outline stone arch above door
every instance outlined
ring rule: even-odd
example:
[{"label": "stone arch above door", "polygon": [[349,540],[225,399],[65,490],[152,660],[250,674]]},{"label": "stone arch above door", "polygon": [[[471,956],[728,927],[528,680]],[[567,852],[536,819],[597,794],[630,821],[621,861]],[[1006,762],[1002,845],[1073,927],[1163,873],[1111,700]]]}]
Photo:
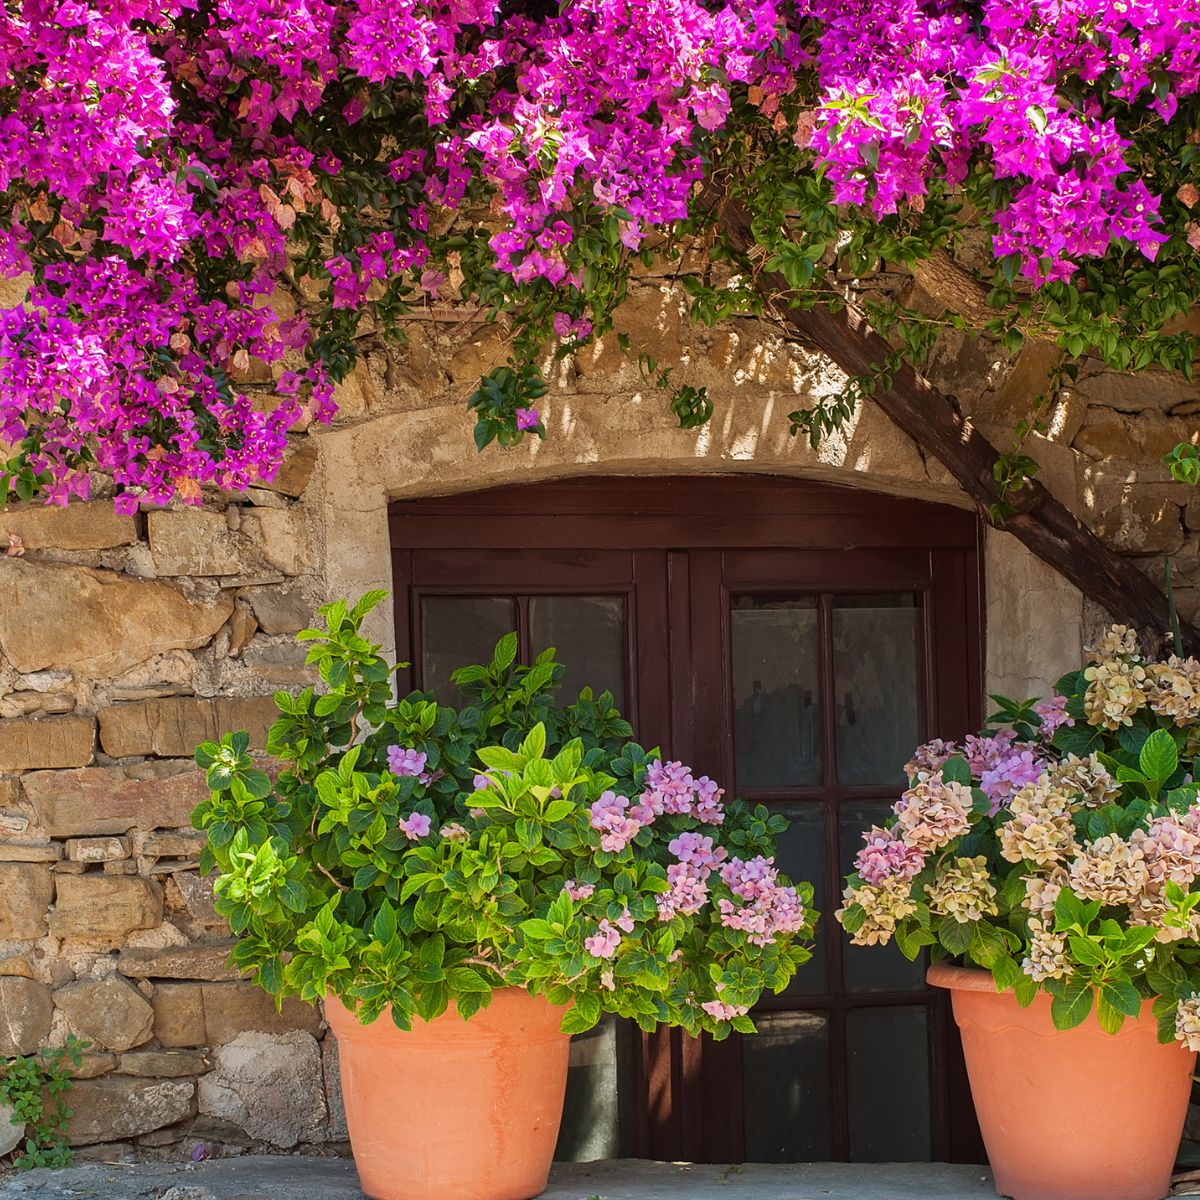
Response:
[{"label": "stone arch above door", "polygon": [[[914,444],[875,409],[866,405],[848,432],[815,450],[788,431],[788,414],[800,401],[794,393],[755,386],[732,389],[718,399],[713,422],[698,430],[679,430],[660,395],[551,392],[543,411],[549,437],[508,449],[493,446],[478,454],[471,439],[472,423],[459,397],[431,401],[324,431],[312,431],[319,450],[318,467],[304,500],[311,513],[317,560],[324,563],[324,590],[329,597],[389,586],[387,506],[392,500],[454,494],[505,485],[592,475],[767,474],[857,487],[966,507],[971,505],[937,463],[928,462]],[[382,619],[370,633],[392,651],[391,633]]]}]

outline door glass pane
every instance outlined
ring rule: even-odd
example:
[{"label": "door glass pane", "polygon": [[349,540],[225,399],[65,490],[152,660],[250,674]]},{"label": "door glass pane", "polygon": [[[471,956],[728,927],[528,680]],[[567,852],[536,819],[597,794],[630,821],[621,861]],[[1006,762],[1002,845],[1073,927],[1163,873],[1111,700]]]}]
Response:
[{"label": "door glass pane", "polygon": [[[886,946],[853,946],[848,933],[840,931],[843,942],[843,976],[846,990],[855,992],[924,990],[926,963],[924,952],[911,962],[903,956],[893,941]],[[842,802],[838,814],[842,875],[852,872],[854,859],[861,845],[861,832],[873,825],[882,825],[891,811],[891,805],[885,802]]]},{"label": "door glass pane", "polygon": [[622,1149],[620,1140],[618,1078],[618,1019],[608,1015],[593,1029],[572,1038],[563,1115],[554,1157],[560,1161],[589,1161],[620,1157]]},{"label": "door glass pane", "polygon": [[559,694],[563,703],[575,701],[583,687],[591,687],[595,695],[607,690],[612,692],[617,708],[625,710],[624,668],[625,658],[624,604],[621,596],[537,596],[529,599],[529,622],[533,656],[550,646],[556,647],[556,657],[566,668]]},{"label": "door glass pane", "polygon": [[851,1161],[863,1162],[927,1161],[931,1154],[928,1017],[925,1007],[901,1007],[850,1010],[846,1016]]},{"label": "door glass pane", "polygon": [[824,1161],[831,1157],[829,1057],[828,1019],[822,1014],[797,1012],[755,1016],[758,1032],[742,1040],[745,1135],[745,1152],[747,1161],[773,1162]]},{"label": "door glass pane", "polygon": [[422,669],[423,689],[434,693],[440,704],[461,704],[461,695],[450,679],[452,672],[463,666],[489,662],[496,642],[517,627],[516,604],[511,598],[494,596],[476,597],[426,596],[421,599]]},{"label": "door glass pane", "polygon": [[816,784],[820,782],[818,694],[817,601],[811,597],[740,596],[732,604],[732,662],[736,785],[739,790]]},{"label": "door glass pane", "polygon": [[838,596],[834,601],[833,624],[838,770],[839,782],[852,785],[893,784],[903,782],[902,768],[922,738],[919,637],[921,610],[913,594]]},{"label": "door glass pane", "polygon": [[790,826],[777,840],[776,864],[794,881],[800,880],[812,882],[814,890],[813,907],[824,916],[818,923],[812,958],[798,969],[784,996],[825,992],[827,983],[826,950],[826,932],[830,927],[827,917],[824,838],[824,807],[812,802],[771,807],[789,820]]}]

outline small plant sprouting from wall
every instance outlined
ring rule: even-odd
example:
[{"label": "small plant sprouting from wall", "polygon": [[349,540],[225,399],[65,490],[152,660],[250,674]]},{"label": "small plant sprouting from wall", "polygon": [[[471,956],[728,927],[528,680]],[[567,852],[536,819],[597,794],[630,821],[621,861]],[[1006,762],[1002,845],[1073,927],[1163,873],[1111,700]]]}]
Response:
[{"label": "small plant sprouting from wall", "polygon": [[17,1058],[0,1067],[0,1108],[11,1107],[16,1121],[25,1124],[25,1139],[14,1152],[13,1164],[18,1170],[38,1167],[62,1167],[71,1165],[73,1155],[64,1135],[71,1112],[65,1101],[65,1094],[72,1081],[72,1068],[78,1068],[89,1043],[70,1035],[63,1047],[46,1048],[33,1055]]}]

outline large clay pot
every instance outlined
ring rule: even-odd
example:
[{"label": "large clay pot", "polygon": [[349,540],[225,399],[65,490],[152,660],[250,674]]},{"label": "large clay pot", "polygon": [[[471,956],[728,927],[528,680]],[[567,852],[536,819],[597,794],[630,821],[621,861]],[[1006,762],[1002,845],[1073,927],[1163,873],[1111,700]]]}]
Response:
[{"label": "large clay pot", "polygon": [[387,1011],[366,1026],[333,995],[326,999],[326,1015],[338,1043],[344,1101],[351,1143],[362,1189],[373,1200],[528,1200],[545,1189],[561,1119],[568,1066],[569,1036],[558,1031],[565,1010],[519,989],[496,990],[491,1005],[464,1022],[453,1007],[431,1022],[414,1020],[411,1032],[398,1030]]},{"label": "large clay pot", "polygon": [[1188,1104],[1195,1055],[1177,1043],[1159,1044],[1150,1001],[1113,1036],[1102,1031],[1094,1012],[1075,1029],[1060,1031],[1053,1026],[1050,997],[1041,991],[1024,1010],[1011,992],[997,993],[991,973],[939,963],[929,968],[928,983],[951,990],[954,1017],[960,1029],[973,1098],[998,1193],[1020,1200],[1162,1200],[1167,1194]]}]

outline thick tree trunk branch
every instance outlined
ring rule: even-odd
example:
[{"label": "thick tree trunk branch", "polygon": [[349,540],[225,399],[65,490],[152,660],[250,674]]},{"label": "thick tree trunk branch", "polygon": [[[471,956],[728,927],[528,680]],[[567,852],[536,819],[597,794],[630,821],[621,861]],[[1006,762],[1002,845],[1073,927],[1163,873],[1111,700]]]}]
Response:
[{"label": "thick tree trunk branch", "polygon": [[[962,317],[973,329],[980,329],[998,317],[1004,316],[1006,311],[993,308],[988,301],[988,289],[944,251],[936,250],[926,259],[909,263],[908,268],[917,282],[927,294],[949,311]],[[1047,331],[1031,321],[1017,320],[1016,326],[1029,340],[1048,340]]]},{"label": "thick tree trunk branch", "polygon": [[[1130,559],[1117,555],[1035,478],[1007,501],[1017,510],[1004,524],[1026,547],[1108,611],[1117,620],[1134,626],[1158,648],[1170,629],[1167,598]],[[898,372],[889,391],[872,399],[917,444],[934,455],[948,470],[971,499],[984,511],[1000,498],[993,471],[1000,453],[964,416],[953,398],[944,394],[908,366]],[[869,325],[863,315],[852,308],[836,313],[824,309],[802,310],[776,306],[776,315],[802,343],[826,355],[850,375],[864,375],[890,352],[890,346]],[[746,210],[730,205],[724,213],[727,234],[734,246],[744,251],[753,246]],[[764,291],[785,294],[790,289],[781,277],[760,277]],[[1185,624],[1182,631],[1190,648],[1200,645],[1200,634]]]}]

